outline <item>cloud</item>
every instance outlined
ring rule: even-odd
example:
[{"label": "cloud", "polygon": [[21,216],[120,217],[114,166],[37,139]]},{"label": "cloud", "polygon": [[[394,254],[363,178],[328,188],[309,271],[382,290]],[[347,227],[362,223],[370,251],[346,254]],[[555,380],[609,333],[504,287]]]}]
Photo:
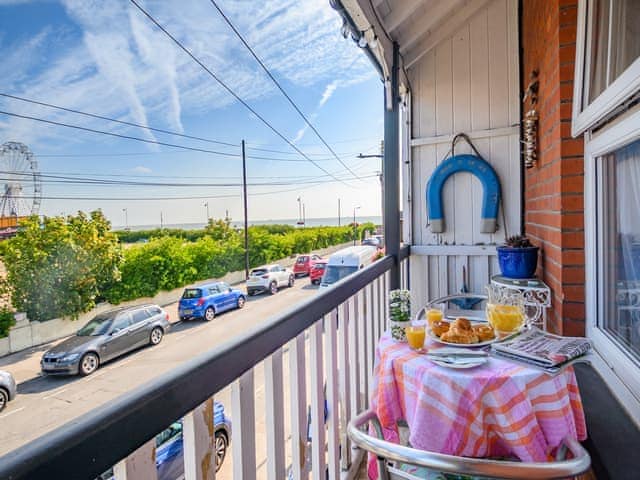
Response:
[{"label": "cloud", "polygon": [[[168,39],[128,2],[106,2],[95,0],[61,0],[69,19],[28,35],[26,39],[13,39],[11,44],[0,41],[0,52],[5,67],[0,71],[5,91],[22,96],[102,115],[183,132],[183,114],[203,115],[228,106],[237,101]],[[376,74],[360,49],[339,36],[340,19],[325,1],[266,0],[259,2],[224,2],[221,7],[279,81],[300,88],[325,87],[317,108],[321,108],[339,87],[343,88],[369,79]],[[198,0],[186,0],[182,2],[143,2],[144,7],[198,58],[249,103],[280,95],[273,84],[211,5]],[[29,144],[66,145],[96,137],[90,134],[74,134],[70,129],[43,125],[33,129],[33,121],[2,118],[2,136],[16,138]],[[93,128],[154,139],[152,132],[90,119],[1,98],[0,105],[7,110]],[[104,137],[100,140],[106,145],[117,141]],[[267,112],[266,118],[274,119],[274,112]]]},{"label": "cloud", "polygon": [[144,166],[137,166],[133,168],[132,167],[131,171],[137,173],[141,173],[145,174],[152,173],[152,169]]}]

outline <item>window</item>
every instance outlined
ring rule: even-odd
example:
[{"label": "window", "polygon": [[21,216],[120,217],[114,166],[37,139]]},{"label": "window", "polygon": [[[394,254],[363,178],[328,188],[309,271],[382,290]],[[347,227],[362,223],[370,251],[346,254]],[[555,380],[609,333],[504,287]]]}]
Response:
[{"label": "window", "polygon": [[599,158],[597,164],[598,183],[601,187],[598,210],[604,213],[597,225],[599,242],[598,247],[598,256],[601,260],[600,273],[597,278],[600,301],[597,326],[635,360],[640,361],[640,213],[640,143],[640,139]]},{"label": "window", "polygon": [[220,291],[218,287],[219,286],[214,286],[208,289],[209,296],[210,295],[214,295],[221,292]]},{"label": "window", "polygon": [[581,0],[579,9],[576,66],[576,75],[574,87],[573,122],[572,133],[576,136],[595,125],[634,94],[640,85],[640,4],[637,0]]},{"label": "window", "polygon": [[131,325],[131,316],[129,313],[125,313],[118,316],[114,322],[113,325],[112,331],[116,332],[124,329]]},{"label": "window", "polygon": [[227,284],[223,282],[224,283],[220,283],[218,287],[221,292],[226,292],[230,290],[230,286]]},{"label": "window", "polygon": [[158,315],[162,313],[162,311],[159,307],[151,306],[153,307],[148,307],[147,309],[152,316],[154,315]]},{"label": "window", "polygon": [[189,288],[184,291],[182,298],[186,299],[190,299],[199,298],[203,295],[200,289],[194,288],[189,289]]},{"label": "window", "polygon": [[142,309],[136,311],[132,313],[132,324],[135,324],[143,321],[149,318],[150,316],[146,309]]}]

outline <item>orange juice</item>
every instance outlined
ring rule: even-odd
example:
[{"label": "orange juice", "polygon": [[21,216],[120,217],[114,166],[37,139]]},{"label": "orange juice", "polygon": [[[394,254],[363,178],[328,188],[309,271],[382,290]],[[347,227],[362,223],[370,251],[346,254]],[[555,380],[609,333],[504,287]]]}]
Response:
[{"label": "orange juice", "polygon": [[441,310],[437,309],[431,309],[427,311],[427,318],[430,327],[432,326],[434,322],[443,320],[443,313]]},{"label": "orange juice", "polygon": [[419,326],[409,326],[405,328],[405,332],[409,346],[414,350],[418,350],[422,348],[424,344],[425,338],[425,328],[424,324]]},{"label": "orange juice", "polygon": [[501,332],[513,332],[521,328],[524,322],[524,314],[521,308],[515,305],[505,305],[487,304],[487,318],[490,324],[497,330]]}]

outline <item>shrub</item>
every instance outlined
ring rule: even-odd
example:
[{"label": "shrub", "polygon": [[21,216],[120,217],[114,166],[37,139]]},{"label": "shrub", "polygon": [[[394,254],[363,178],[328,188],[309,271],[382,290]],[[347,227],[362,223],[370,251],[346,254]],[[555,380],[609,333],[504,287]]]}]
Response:
[{"label": "shrub", "polygon": [[0,311],[0,338],[7,337],[9,333],[10,328],[15,325],[15,321],[14,314],[7,309],[3,308]]}]

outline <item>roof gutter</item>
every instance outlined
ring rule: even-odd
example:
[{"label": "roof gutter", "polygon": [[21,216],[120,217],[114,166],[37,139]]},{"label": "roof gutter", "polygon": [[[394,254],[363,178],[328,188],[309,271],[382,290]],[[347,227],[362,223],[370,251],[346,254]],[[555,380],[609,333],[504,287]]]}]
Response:
[{"label": "roof gutter", "polygon": [[[357,42],[360,34],[361,34],[360,30],[349,13],[344,7],[341,0],[329,0],[331,7],[338,12],[344,23],[347,26],[353,40]],[[371,62],[378,73],[383,82],[385,79],[383,69],[378,59],[367,44],[365,47],[361,47]]]}]

